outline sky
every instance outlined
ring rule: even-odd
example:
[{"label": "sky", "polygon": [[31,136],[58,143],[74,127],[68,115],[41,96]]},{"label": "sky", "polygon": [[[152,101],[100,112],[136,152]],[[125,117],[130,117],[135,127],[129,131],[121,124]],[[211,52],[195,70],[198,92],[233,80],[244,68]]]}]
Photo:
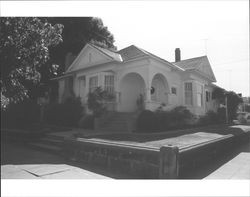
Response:
[{"label": "sky", "polygon": [[174,61],[174,52],[175,48],[181,48],[181,58],[186,59],[200,56],[207,55],[217,80],[216,84],[227,90],[232,90],[245,96],[250,96],[250,83],[249,76],[250,72],[249,63],[249,4],[247,0],[213,1],[184,1],[179,0],[175,1],[79,1],[75,2],[69,1],[55,2],[52,5],[51,2],[45,1],[22,3],[16,2],[12,3],[2,2],[0,11],[3,15],[50,16],[91,16],[100,17],[114,36],[116,48],[121,49],[133,44],[169,61]]},{"label": "sky", "polygon": [[216,84],[228,90],[232,90],[245,96],[249,96],[249,35],[249,8],[248,1],[189,1],[185,2],[181,1],[159,1],[155,2],[140,2],[136,5],[131,3],[124,4],[123,9],[114,8],[113,15],[99,14],[104,23],[114,35],[116,40],[115,44],[119,49],[133,44],[169,61],[174,61],[174,52],[175,48],[181,48],[181,58],[186,59],[200,56],[207,55],[217,80]]}]

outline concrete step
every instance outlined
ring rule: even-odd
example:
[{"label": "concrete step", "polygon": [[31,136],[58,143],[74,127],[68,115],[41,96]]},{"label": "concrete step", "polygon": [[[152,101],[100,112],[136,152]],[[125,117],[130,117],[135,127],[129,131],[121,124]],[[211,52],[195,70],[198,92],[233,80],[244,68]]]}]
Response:
[{"label": "concrete step", "polygon": [[51,152],[55,152],[57,153],[61,151],[62,149],[63,148],[54,145],[50,145],[39,142],[36,142],[28,144],[31,145],[33,147],[37,148]]},{"label": "concrete step", "polygon": [[101,125],[105,125],[103,126],[112,124],[115,125],[127,125],[128,123],[129,122],[119,121],[108,121],[110,122],[105,122]]},{"label": "concrete step", "polygon": [[39,140],[41,143],[51,145],[62,146],[62,145],[64,141],[65,140],[60,140],[46,137],[44,138],[42,138]]},{"label": "concrete step", "polygon": [[48,133],[47,135],[46,133],[46,138],[48,138],[56,140],[62,140],[63,142],[64,138],[65,137],[57,135],[53,133]]},{"label": "concrete step", "polygon": [[122,132],[125,133],[130,131],[126,128],[121,128],[107,127],[102,127],[101,129],[100,127],[98,131],[102,132],[103,131],[114,132],[114,133],[118,132]]},{"label": "concrete step", "polygon": [[100,123],[100,130],[110,131],[115,132],[120,132],[118,131],[127,132],[129,129],[129,125],[133,119],[135,114],[133,113],[127,113],[113,112],[113,113],[109,115],[106,119],[104,117],[103,122]]}]

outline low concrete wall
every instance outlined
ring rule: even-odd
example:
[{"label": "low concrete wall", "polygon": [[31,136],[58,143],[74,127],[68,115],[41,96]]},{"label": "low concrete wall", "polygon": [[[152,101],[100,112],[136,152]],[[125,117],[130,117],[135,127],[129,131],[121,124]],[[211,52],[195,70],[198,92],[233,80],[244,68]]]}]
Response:
[{"label": "low concrete wall", "polygon": [[118,170],[118,171],[130,174],[136,177],[151,178],[155,178],[159,177],[159,163],[160,149],[147,147],[127,145],[126,144],[114,143],[106,142],[98,140],[94,140],[82,139],[79,141],[69,139],[65,141],[65,147],[64,145],[66,155],[69,159],[78,160],[85,163],[93,164],[101,166],[114,171]]},{"label": "low concrete wall", "polygon": [[79,138],[80,139],[67,139],[64,146],[66,155],[68,158],[91,164],[95,164],[104,167],[113,171],[117,170],[129,174],[133,175],[138,178],[150,178],[173,179],[179,178],[185,171],[196,167],[202,165],[208,161],[216,158],[228,151],[238,144],[245,140],[249,140],[249,132],[247,133],[242,133],[238,135],[229,134],[214,140],[209,141],[186,147],[179,148],[174,146],[163,146],[159,148],[144,146],[133,145],[124,143],[112,142],[103,140]]}]

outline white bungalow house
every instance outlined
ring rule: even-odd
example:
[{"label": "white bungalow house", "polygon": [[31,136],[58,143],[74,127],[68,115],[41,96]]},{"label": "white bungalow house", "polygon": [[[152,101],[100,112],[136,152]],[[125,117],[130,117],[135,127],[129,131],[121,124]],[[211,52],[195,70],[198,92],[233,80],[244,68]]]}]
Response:
[{"label": "white bungalow house", "polygon": [[210,110],[217,110],[218,105],[212,98],[212,91],[214,87],[213,82],[217,82],[212,70],[207,56],[203,56],[185,60],[181,60],[179,47],[175,51],[175,62],[169,62],[159,57],[136,46],[132,45],[121,50],[117,51],[113,51],[96,46],[92,44],[86,44],[79,54],[68,68],[63,76],[57,78],[59,85],[59,102],[63,102],[64,99],[71,94],[80,97],[83,104],[87,105],[87,96],[89,92],[99,86],[111,93],[115,95],[115,99],[108,104],[108,109],[119,112],[134,112],[138,110],[137,101],[141,96],[144,100],[145,109],[156,110],[159,106],[163,105],[166,110],[171,109],[177,106],[185,106],[193,113],[197,115],[203,115]]}]

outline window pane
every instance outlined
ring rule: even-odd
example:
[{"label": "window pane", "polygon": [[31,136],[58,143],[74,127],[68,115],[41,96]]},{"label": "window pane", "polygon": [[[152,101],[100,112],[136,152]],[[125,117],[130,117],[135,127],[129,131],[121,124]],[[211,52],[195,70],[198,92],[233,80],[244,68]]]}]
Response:
[{"label": "window pane", "polygon": [[175,95],[177,94],[177,89],[174,87],[172,87],[171,90],[172,94],[176,94]]},{"label": "window pane", "polygon": [[192,94],[193,94],[192,91],[192,83],[190,82],[186,83],[185,84],[185,104],[190,105],[194,104],[193,103],[193,101]]},{"label": "window pane", "polygon": [[98,77],[96,76],[92,77],[90,77],[89,80],[89,91],[91,92],[95,90],[98,86]]},{"label": "window pane", "polygon": [[110,94],[114,94],[114,76],[112,75],[106,75],[104,81],[104,89],[110,93]]},{"label": "window pane", "polygon": [[198,106],[202,106],[203,104],[203,86],[199,84],[197,86],[197,104]]}]

